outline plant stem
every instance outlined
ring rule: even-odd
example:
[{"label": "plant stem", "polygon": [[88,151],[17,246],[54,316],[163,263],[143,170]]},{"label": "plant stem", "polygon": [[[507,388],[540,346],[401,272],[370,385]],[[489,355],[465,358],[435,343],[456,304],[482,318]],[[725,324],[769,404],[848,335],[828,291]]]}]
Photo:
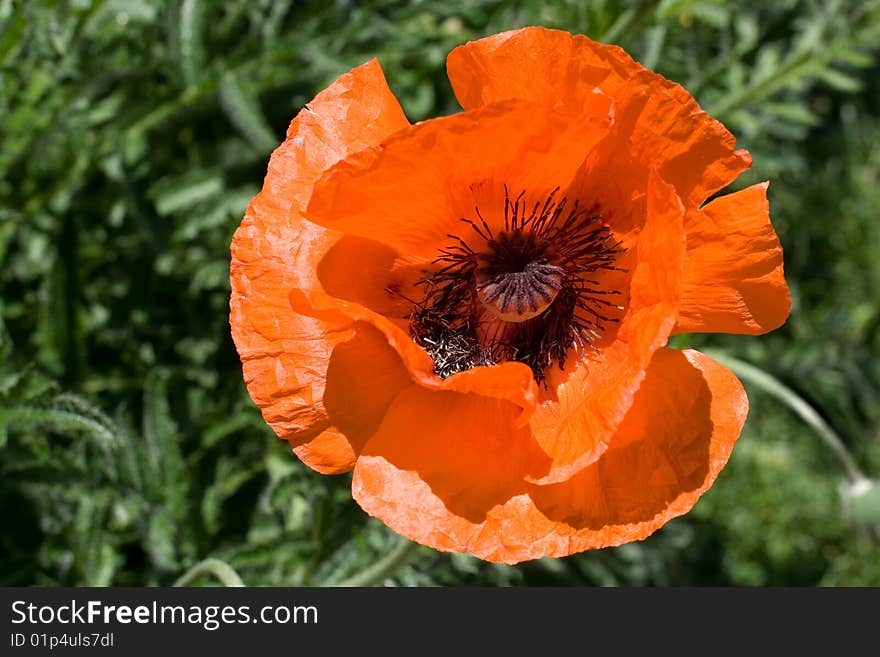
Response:
[{"label": "plant stem", "polygon": [[383,558],[373,565],[341,582],[336,586],[345,587],[364,587],[378,584],[406,563],[420,545],[407,539],[401,539],[399,543]]},{"label": "plant stem", "polygon": [[870,485],[870,481],[860,469],[846,447],[842,439],[818,413],[813,407],[795,392],[770,374],[759,368],[718,351],[707,349],[706,353],[727,367],[741,378],[780,400],[799,416],[820,438],[836,457],[845,471],[852,487]]},{"label": "plant stem", "polygon": [[707,110],[710,115],[727,121],[730,114],[748,105],[760,102],[785,85],[791,75],[795,74],[799,69],[812,67],[816,66],[817,54],[811,51],[803,51],[789,57],[770,78],[760,80],[744,87]]},{"label": "plant stem", "polygon": [[244,587],[245,585],[238,573],[228,564],[220,559],[212,558],[208,558],[196,564],[183,574],[172,586],[179,587],[187,586],[198,577],[203,574],[208,574],[212,575],[226,587]]},{"label": "plant stem", "polygon": [[602,43],[614,43],[618,41],[625,32],[632,29],[647,17],[650,12],[659,4],[659,0],[644,0],[638,7],[630,8],[621,14],[599,39]]}]

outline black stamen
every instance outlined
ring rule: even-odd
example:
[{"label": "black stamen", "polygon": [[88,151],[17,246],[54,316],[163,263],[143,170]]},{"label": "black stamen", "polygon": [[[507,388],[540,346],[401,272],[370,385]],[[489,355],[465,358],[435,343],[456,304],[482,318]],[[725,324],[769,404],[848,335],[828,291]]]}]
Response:
[{"label": "black stamen", "polygon": [[544,200],[528,206],[523,190],[512,200],[505,184],[504,189],[504,230],[495,234],[477,207],[476,219],[461,218],[485,243],[477,253],[464,238],[450,233],[454,245],[441,249],[435,263],[444,265],[421,281],[425,294],[410,316],[411,332],[416,342],[432,356],[438,376],[445,377],[473,367],[490,365],[507,360],[523,362],[533,370],[536,380],[546,385],[546,370],[555,362],[562,370],[572,349],[580,356],[588,349],[598,353],[597,342],[601,339],[606,325],[620,321],[605,310],[623,311],[623,307],[607,298],[621,295],[618,290],[602,289],[599,281],[584,275],[600,271],[626,271],[613,265],[623,250],[604,223],[597,203],[585,208],[576,200],[569,205],[567,198],[558,196],[558,186]]}]

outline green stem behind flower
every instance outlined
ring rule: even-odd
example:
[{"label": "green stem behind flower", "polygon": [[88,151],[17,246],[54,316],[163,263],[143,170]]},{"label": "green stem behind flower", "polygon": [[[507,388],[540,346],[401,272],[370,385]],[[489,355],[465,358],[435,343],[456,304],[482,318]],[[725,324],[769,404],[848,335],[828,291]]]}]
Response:
[{"label": "green stem behind flower", "polygon": [[226,587],[244,587],[245,585],[243,581],[236,571],[228,564],[220,559],[212,558],[208,558],[196,564],[187,571],[175,582],[173,586],[178,587],[182,587],[190,585],[195,579],[204,574],[212,575]]},{"label": "green stem behind flower", "polygon": [[706,349],[706,353],[727,367],[745,381],[754,385],[781,401],[799,416],[822,440],[840,462],[852,486],[864,486],[871,483],[855,462],[841,438],[817,412],[813,407],[795,392],[770,374],[755,366],[739,360],[722,352]]},{"label": "green stem behind flower", "polygon": [[406,563],[417,550],[420,544],[402,538],[399,543],[382,559],[373,565],[341,582],[336,586],[345,587],[364,587],[378,584]]},{"label": "green stem behind flower", "polygon": [[599,37],[599,41],[606,43],[615,43],[620,40],[625,33],[635,31],[636,26],[648,17],[659,3],[659,0],[644,0],[639,6],[631,8],[621,13],[609,28]]}]

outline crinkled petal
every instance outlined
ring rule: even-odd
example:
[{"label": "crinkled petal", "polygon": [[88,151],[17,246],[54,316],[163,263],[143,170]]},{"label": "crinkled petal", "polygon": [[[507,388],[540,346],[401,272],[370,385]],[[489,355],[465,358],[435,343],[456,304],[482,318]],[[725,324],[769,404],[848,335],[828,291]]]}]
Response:
[{"label": "crinkled petal", "polygon": [[407,265],[405,258],[386,245],[371,239],[344,234],[324,255],[317,266],[321,288],[330,296],[349,302],[355,302],[386,317],[404,319],[412,312],[412,299],[418,297],[422,292],[419,282],[424,275],[423,267]]},{"label": "crinkled petal", "polygon": [[427,390],[417,385],[407,389],[396,398],[375,435],[364,448],[355,467],[352,490],[355,498],[367,511],[406,536],[443,550],[464,550],[491,510],[506,503],[514,493],[525,490],[524,475],[542,466],[546,458],[532,439],[527,427],[515,428],[519,410],[508,402],[479,395]]},{"label": "crinkled petal", "polygon": [[[547,556],[561,556],[646,538],[669,520],[688,511],[711,485],[729,457],[746,417],[748,402],[741,384],[726,368],[698,352],[661,349],[654,354],[646,377],[609,450],[599,460],[565,482],[548,486],[522,484],[533,461],[523,435],[499,430],[511,417],[499,417],[497,408],[480,405],[467,396],[469,418],[457,432],[445,417],[462,417],[462,411],[426,398],[412,399],[404,393],[396,400],[376,436],[368,442],[355,468],[352,490],[360,506],[406,537],[441,550],[470,552],[486,560],[511,563]],[[411,422],[424,417],[417,435],[412,434]],[[469,440],[475,430],[480,430],[483,441]]]},{"label": "crinkled petal", "polygon": [[[302,213],[315,183],[327,168],[353,152],[372,146],[408,124],[375,59],[344,75],[307,105],[291,123],[285,140],[272,155],[262,191],[252,200],[232,242],[230,321],[233,338],[242,360],[245,381],[252,397],[278,435],[299,447],[300,454],[312,454],[303,443],[317,438],[324,431],[336,431],[324,403],[326,371],[336,346],[357,338],[350,319],[338,323],[294,312],[287,297],[292,289],[309,289],[319,285],[316,265],[341,236],[302,219]],[[328,435],[320,440],[330,446],[315,463],[323,472],[340,471],[351,467],[351,452],[346,454],[341,442]]]},{"label": "crinkled petal", "polygon": [[368,323],[358,322],[353,325],[353,335],[348,341],[338,343],[331,352],[326,371],[325,387],[322,402],[332,426],[334,436],[328,436],[327,430],[316,439],[304,443],[299,440],[291,441],[297,454],[313,468],[320,471],[349,471],[354,465],[354,460],[367,440],[376,430],[389,406],[400,391],[412,384],[412,380],[398,353],[388,343],[383,333]]},{"label": "crinkled petal", "polygon": [[633,116],[629,147],[634,155],[646,161],[653,161],[665,179],[675,186],[687,205],[697,205],[731,181],[752,162],[747,152],[735,149],[735,138],[721,123],[708,116],[685,89],[636,63],[619,47],[600,44],[580,35],[538,27],[528,27],[491,36],[459,46],[451,52],[447,60],[448,74],[457,98],[466,111],[511,98],[580,109],[597,90],[612,98],[615,116]]},{"label": "crinkled petal", "polygon": [[[550,389],[531,417],[530,423],[539,444],[552,458],[552,469],[535,481],[544,484],[563,481],[594,461],[605,451],[632,402],[654,351],[665,345],[674,324],[680,293],[685,242],[683,227],[683,207],[672,186],[664,182],[657,174],[650,171],[647,182],[647,199],[641,204],[645,209],[641,228],[621,237],[629,244],[628,249],[618,264],[631,270],[625,311],[610,341],[599,346],[597,355],[587,352],[583,360],[562,373],[553,368],[549,379]],[[595,183],[610,189],[600,178]],[[613,178],[613,170],[608,170],[603,174]],[[631,208],[640,204],[627,203]]]},{"label": "crinkled petal", "polygon": [[477,221],[477,207],[495,231],[503,225],[505,185],[514,196],[525,189],[529,203],[543,201],[555,187],[566,188],[591,149],[606,134],[611,122],[608,100],[594,102],[589,109],[592,114],[550,110],[520,101],[501,102],[478,110],[425,121],[400,132],[377,147],[356,154],[335,166],[317,185],[308,208],[308,218],[328,228],[382,242],[412,262],[429,264],[439,256],[439,249],[457,244],[450,234],[478,240],[478,236],[460,220],[464,217]]},{"label": "crinkled petal", "polygon": [[383,334],[386,341],[401,359],[401,363],[412,382],[429,390],[477,394],[510,402],[519,409],[518,424],[525,424],[533,411],[538,399],[537,387],[529,367],[521,363],[507,362],[489,367],[476,367],[443,379],[434,374],[434,363],[426,351],[415,343],[400,322],[376,312],[358,303],[352,303],[332,297],[319,290],[313,290],[307,295],[299,290],[293,290],[290,296],[291,306],[298,312],[343,325],[356,321],[371,325]]},{"label": "crinkled petal", "polygon": [[770,222],[767,194],[768,183],[764,182],[714,200],[700,209],[693,209],[686,214],[687,250],[682,298],[675,332],[719,332],[739,334],[761,334],[781,326],[789,315],[791,301],[784,276],[782,247]]},{"label": "crinkled petal", "polygon": [[333,428],[323,428],[310,434],[298,436],[303,442],[293,442],[293,450],[299,459],[321,474],[339,474],[352,471],[358,454],[358,449],[346,435]]},{"label": "crinkled petal", "polygon": [[521,408],[520,422],[526,422],[537,400],[537,389],[529,367],[516,362],[477,368],[441,380],[434,373],[431,359],[409,336],[406,318],[412,307],[405,302],[425,293],[417,285],[440,254],[440,249],[457,243],[450,233],[463,234],[472,242],[480,236],[460,220],[465,216],[477,220],[477,208],[496,231],[503,222],[505,190],[527,190],[529,202],[543,201],[554,187],[566,188],[594,144],[604,136],[612,122],[607,99],[597,93],[581,115],[574,117],[515,101],[469,113],[427,121],[400,132],[373,149],[363,150],[335,166],[317,185],[309,205],[309,218],[345,235],[324,257],[318,266],[322,288],[292,292],[290,302],[298,312],[326,318],[328,312],[370,323],[384,332],[390,344],[399,352],[414,381],[428,389],[478,393],[512,402]]}]

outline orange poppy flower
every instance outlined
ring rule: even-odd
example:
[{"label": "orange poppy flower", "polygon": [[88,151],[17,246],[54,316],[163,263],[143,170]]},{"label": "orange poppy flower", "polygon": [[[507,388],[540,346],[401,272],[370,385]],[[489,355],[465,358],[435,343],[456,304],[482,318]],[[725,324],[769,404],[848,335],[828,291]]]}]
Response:
[{"label": "orange poppy flower", "polygon": [[262,191],[252,201],[232,243],[231,327],[250,394],[268,422],[306,464],[323,473],[353,472],[352,495],[365,510],[408,538],[441,550],[467,551],[488,560],[512,563],[640,540],[691,507],[723,468],[744,423],[748,402],[740,383],[727,369],[698,352],[665,348],[669,335],[685,332],[763,333],[783,324],[790,307],[780,245],[769,220],[766,182],[704,203],[751,164],[722,124],[708,117],[684,89],[635,63],[623,50],[563,32],[534,27],[499,34],[455,48],[448,58],[448,74],[464,112],[410,125],[374,59],[342,76],[300,111],[271,159]]}]

